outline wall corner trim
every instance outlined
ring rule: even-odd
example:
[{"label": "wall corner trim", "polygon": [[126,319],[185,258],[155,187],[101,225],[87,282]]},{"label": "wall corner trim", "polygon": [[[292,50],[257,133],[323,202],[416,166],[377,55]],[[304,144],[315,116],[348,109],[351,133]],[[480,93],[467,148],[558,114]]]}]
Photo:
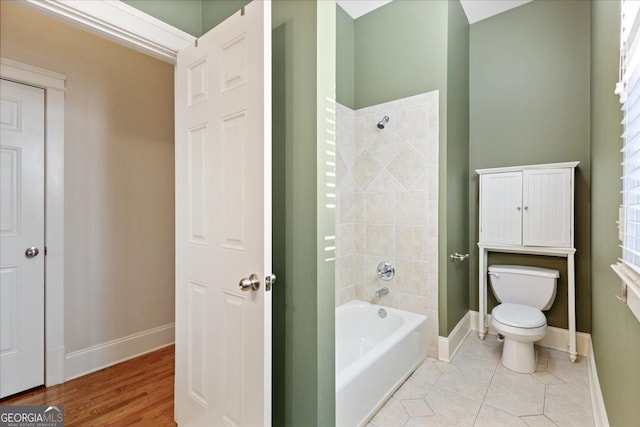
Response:
[{"label": "wall corner trim", "polygon": [[67,354],[65,358],[65,382],[145,354],[173,344],[175,340],[175,323],[161,326],[76,351]]},{"label": "wall corner trim", "polygon": [[594,423],[596,427],[609,427],[609,424],[603,397],[596,368],[595,357],[592,340],[589,338],[589,346],[588,369],[590,392],[591,400],[593,411]]},{"label": "wall corner trim", "polygon": [[464,340],[471,331],[472,316],[472,312],[468,311],[458,323],[448,337],[439,337],[438,357],[440,361],[451,362]]},{"label": "wall corner trim", "polygon": [[64,381],[65,346],[60,346],[52,349],[46,348],[46,376],[45,383],[47,387],[54,385],[63,383]]},{"label": "wall corner trim", "polygon": [[175,63],[178,51],[196,40],[195,37],[120,1],[108,0],[25,0],[22,4],[41,11],[93,33],[166,62]]}]

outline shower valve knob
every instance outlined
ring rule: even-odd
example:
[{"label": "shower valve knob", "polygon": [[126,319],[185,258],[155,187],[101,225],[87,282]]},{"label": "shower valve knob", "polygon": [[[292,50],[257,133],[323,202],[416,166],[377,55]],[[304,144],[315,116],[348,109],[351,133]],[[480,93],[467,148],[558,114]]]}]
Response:
[{"label": "shower valve knob", "polygon": [[395,269],[393,265],[391,263],[387,262],[382,262],[378,264],[377,269],[377,274],[382,280],[387,281],[391,280],[395,274]]}]

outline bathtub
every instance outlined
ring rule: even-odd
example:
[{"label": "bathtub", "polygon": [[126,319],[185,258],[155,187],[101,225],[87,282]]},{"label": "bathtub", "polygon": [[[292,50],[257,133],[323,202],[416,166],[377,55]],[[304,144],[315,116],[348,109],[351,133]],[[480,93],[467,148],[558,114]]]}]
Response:
[{"label": "bathtub", "polygon": [[[336,427],[355,427],[364,425],[427,356],[427,345],[426,316],[387,307],[380,306],[356,300],[336,307]],[[387,312],[386,318],[381,318],[377,312],[382,308]]]}]

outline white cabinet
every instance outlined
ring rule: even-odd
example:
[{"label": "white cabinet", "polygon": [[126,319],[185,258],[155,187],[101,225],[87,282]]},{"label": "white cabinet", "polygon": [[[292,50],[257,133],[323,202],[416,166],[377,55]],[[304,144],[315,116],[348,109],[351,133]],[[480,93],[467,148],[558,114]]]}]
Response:
[{"label": "white cabinet", "polygon": [[574,169],[577,163],[525,166],[517,168],[505,168],[478,170],[480,177],[480,243],[489,243],[494,244],[551,247],[573,247],[573,219]]},{"label": "white cabinet", "polygon": [[514,172],[493,173],[481,175],[480,182],[480,242],[488,242],[509,245],[522,245],[522,171]]},{"label": "white cabinet", "polygon": [[574,363],[577,357],[576,334],[575,297],[574,199],[574,172],[579,162],[562,163],[476,170],[480,177],[479,244],[479,310],[478,327],[480,340],[484,338],[488,330],[487,313],[487,273],[489,252],[516,253],[565,257],[567,261],[567,286],[568,302],[569,358]]},{"label": "white cabinet", "polygon": [[556,169],[523,170],[523,220],[522,245],[529,246],[573,247],[573,202],[574,196],[573,185],[574,168],[560,168]]}]

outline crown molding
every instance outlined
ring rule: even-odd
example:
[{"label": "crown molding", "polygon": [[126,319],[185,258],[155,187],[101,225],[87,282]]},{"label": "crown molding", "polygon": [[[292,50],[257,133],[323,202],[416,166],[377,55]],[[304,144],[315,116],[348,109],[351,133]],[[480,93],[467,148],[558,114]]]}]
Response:
[{"label": "crown molding", "polygon": [[177,52],[196,40],[193,36],[118,0],[26,0],[20,3],[48,14],[78,27],[166,62],[176,63]]}]

